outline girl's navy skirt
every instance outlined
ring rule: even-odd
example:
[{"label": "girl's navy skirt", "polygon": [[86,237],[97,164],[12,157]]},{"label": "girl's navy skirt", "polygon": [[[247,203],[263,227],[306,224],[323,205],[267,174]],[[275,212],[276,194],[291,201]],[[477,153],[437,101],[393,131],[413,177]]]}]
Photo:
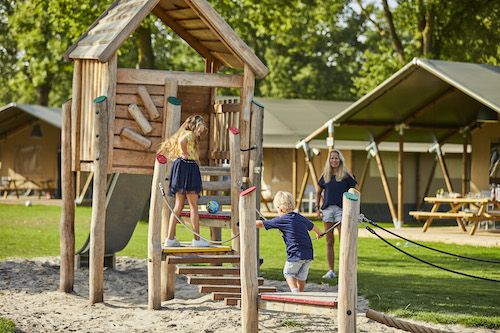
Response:
[{"label": "girl's navy skirt", "polygon": [[188,160],[177,158],[173,163],[170,176],[169,193],[170,196],[175,196],[176,193],[180,193],[185,194],[194,193],[199,194],[202,190],[202,184],[201,175],[198,164],[193,160]]}]

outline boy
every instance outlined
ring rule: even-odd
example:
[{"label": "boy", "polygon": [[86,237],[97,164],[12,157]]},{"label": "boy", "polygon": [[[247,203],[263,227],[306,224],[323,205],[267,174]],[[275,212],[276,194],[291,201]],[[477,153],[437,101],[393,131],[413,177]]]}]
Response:
[{"label": "boy", "polygon": [[290,288],[293,293],[299,292],[303,292],[309,269],[313,259],[313,246],[308,231],[313,230],[316,234],[318,238],[322,237],[322,231],[310,221],[301,215],[293,211],[294,207],[294,202],[292,194],[288,192],[280,191],[274,196],[273,204],[276,208],[279,216],[270,220],[256,220],[256,226],[260,228],[265,227],[266,230],[274,228],[279,229],[282,233],[283,238],[286,245],[287,259],[283,271],[283,273]]}]

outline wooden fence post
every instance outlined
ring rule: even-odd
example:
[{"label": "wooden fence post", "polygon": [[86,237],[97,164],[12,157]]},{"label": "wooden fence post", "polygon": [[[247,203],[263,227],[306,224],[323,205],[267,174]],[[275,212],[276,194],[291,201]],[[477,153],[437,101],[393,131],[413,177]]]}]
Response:
[{"label": "wooden fence post", "polygon": [[74,283],[74,266],[75,244],[74,224],[75,210],[75,194],[72,167],[72,145],[71,138],[72,134],[71,119],[71,100],[69,100],[62,105],[61,151],[61,176],[62,198],[63,203],[62,207],[60,225],[60,284],[59,291],[69,293],[73,291]]},{"label": "wooden fence post", "polygon": [[89,299],[91,304],[97,303],[103,301],[103,276],[105,236],[106,193],[108,159],[108,144],[109,138],[108,133],[107,104],[107,100],[106,96],[101,96],[94,99],[95,109],[95,117],[94,124],[95,128],[94,149],[95,156],[93,165],[94,171],[94,179],[92,205],[92,212],[90,236],[89,280]]},{"label": "wooden fence post", "polygon": [[343,198],[342,230],[340,244],[339,268],[338,291],[338,333],[356,333],[357,282],[357,257],[358,235],[358,223],[360,208],[359,191],[350,188],[349,192],[344,193]]},{"label": "wooden fence post", "polygon": [[258,292],[257,269],[256,234],[256,217],[255,213],[256,201],[256,187],[253,186],[242,192],[240,196],[239,206],[241,249],[240,259],[241,281],[241,320],[242,332],[249,333],[258,332]]}]

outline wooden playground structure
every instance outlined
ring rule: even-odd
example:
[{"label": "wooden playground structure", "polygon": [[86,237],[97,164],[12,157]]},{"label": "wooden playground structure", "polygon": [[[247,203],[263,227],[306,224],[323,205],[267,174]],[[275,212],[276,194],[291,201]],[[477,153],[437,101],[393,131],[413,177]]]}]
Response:
[{"label": "wooden playground structure", "polygon": [[[240,247],[238,222],[240,192],[245,187],[255,186],[260,191],[262,150],[263,107],[253,102],[255,79],[267,76],[268,69],[213,8],[206,1],[176,0],[116,0],[64,55],[74,63],[72,98],[63,105],[62,150],[63,209],[61,219],[61,269],[60,290],[66,292],[73,291],[74,275],[74,199],[73,175],[78,171],[92,172],[94,177],[90,239],[89,278],[89,297],[91,303],[103,302],[104,231],[106,216],[106,190],[108,175],[114,173],[152,174],[148,245],[148,308],[159,309],[162,301],[171,298],[175,279],[175,262],[189,257],[191,261],[213,263],[218,261],[239,262]],[[199,222],[210,227],[212,240],[220,240],[222,227],[229,227],[234,238],[230,247],[226,249],[215,248],[223,258],[208,259],[201,249],[189,249],[174,254],[162,249],[161,242],[166,236],[170,211],[163,204],[158,185],[169,173],[170,163],[162,164],[155,159],[158,144],[176,131],[184,120],[192,114],[201,114],[208,125],[208,134],[200,143],[200,160],[204,192],[200,205],[216,197],[222,204],[231,205],[231,213],[222,217],[205,216]],[[205,73],[119,68],[117,50],[149,14],[153,14],[182,38],[205,59]],[[233,101],[216,101],[217,88],[240,89],[240,104]],[[241,74],[218,74],[223,67],[240,70]],[[252,213],[254,219],[258,200],[254,200]],[[244,239],[241,244],[256,240]],[[174,199],[168,198],[172,207]]]}]

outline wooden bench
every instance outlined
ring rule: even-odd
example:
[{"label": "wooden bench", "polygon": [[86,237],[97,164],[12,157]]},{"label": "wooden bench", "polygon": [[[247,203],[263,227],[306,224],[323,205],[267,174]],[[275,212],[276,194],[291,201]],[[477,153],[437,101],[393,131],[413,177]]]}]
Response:
[{"label": "wooden bench", "polygon": [[430,217],[442,219],[451,218],[449,219],[462,218],[470,218],[474,217],[475,214],[470,212],[435,212],[415,211],[411,211],[410,210],[409,215],[413,216],[417,219],[428,218]]}]

